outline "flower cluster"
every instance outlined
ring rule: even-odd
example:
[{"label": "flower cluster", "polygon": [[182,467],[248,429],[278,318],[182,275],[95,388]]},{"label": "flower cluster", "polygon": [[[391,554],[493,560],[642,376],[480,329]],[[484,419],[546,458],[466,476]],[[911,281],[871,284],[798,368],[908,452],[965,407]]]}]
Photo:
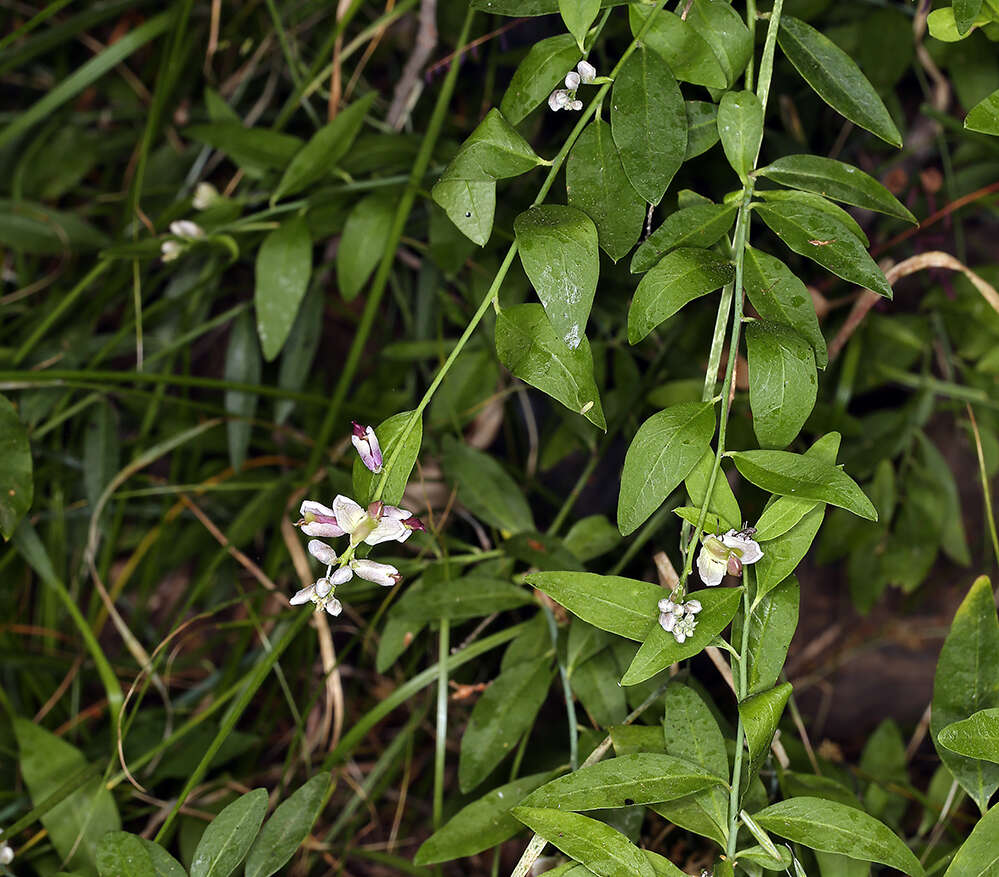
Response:
[{"label": "flower cluster", "polygon": [[[300,509],[301,519],[297,524],[305,534],[314,537],[308,544],[308,551],[327,567],[325,575],[313,584],[297,592],[290,601],[294,606],[312,601],[320,612],[323,608],[331,615],[339,615],[343,604],[334,596],[336,587],[352,579],[354,575],[383,586],[391,586],[402,579],[395,566],[353,556],[357,547],[362,543],[372,546],[388,541],[405,542],[414,530],[425,530],[423,523],[409,511],[374,501],[366,510],[347,496],[337,495],[330,508],[311,500],[304,501]],[[340,555],[321,539],[345,536],[349,536],[348,548]]]},{"label": "flower cluster", "polygon": [[657,603],[660,611],[659,624],[664,630],[673,634],[678,643],[682,643],[689,637],[693,635],[697,622],[694,616],[702,610],[701,602],[695,599],[685,602],[675,602],[671,599],[665,598]]},{"label": "flower cluster", "polygon": [[705,585],[714,586],[720,584],[726,573],[735,576],[741,575],[743,566],[755,563],[762,558],[763,553],[758,543],[751,538],[755,531],[751,527],[740,531],[730,530],[722,536],[709,535],[705,537],[697,561],[698,572]]},{"label": "flower cluster", "polygon": [[548,100],[549,106],[553,111],[558,111],[563,109],[571,111],[580,111],[583,107],[582,101],[576,98],[576,92],[580,84],[592,84],[596,78],[596,70],[594,66],[585,60],[581,60],[577,65],[576,69],[567,73],[564,82],[565,88],[557,89],[553,91]]},{"label": "flower cluster", "polygon": [[162,242],[161,249],[161,260],[166,262],[175,260],[186,250],[190,243],[204,237],[204,230],[196,223],[189,220],[180,220],[170,223],[169,230],[175,239],[169,239]]}]

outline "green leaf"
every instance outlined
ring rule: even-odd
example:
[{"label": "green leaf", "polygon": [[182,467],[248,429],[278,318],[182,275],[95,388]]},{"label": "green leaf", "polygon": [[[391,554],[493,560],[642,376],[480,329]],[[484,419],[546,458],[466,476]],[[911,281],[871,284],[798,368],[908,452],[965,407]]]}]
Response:
[{"label": "green leaf", "polygon": [[776,859],[762,846],[754,846],[736,852],[735,857],[736,861],[747,861],[757,865],[766,870],[783,871],[790,868],[792,864],[792,854],[786,846],[775,847],[780,857]]},{"label": "green leaf", "polygon": [[764,114],[763,106],[756,94],[750,91],[730,92],[724,94],[719,104],[717,122],[723,149],[730,164],[744,184],[755,166],[763,136]]},{"label": "green leaf", "polygon": [[600,246],[615,262],[627,253],[639,238],[645,216],[645,203],[629,182],[612,136],[609,124],[595,118],[580,135],[570,153],[566,163],[566,191],[569,205],[585,212],[596,226]]},{"label": "green leaf", "polygon": [[13,406],[4,396],[0,395],[0,484],[4,485],[0,493],[0,530],[5,540],[9,539],[32,504],[34,491],[32,459],[27,431]]},{"label": "green leaf", "polygon": [[458,179],[441,179],[434,186],[431,192],[433,201],[441,207],[455,226],[467,237],[479,246],[484,246],[490,237],[495,210],[496,183],[492,181],[481,181]]},{"label": "green leaf", "polygon": [[520,806],[513,810],[513,815],[535,832],[546,839],[568,856],[584,865],[598,877],[655,877],[656,873],[649,861],[624,835],[604,823],[576,813]]},{"label": "green leaf", "polygon": [[919,221],[880,182],[854,166],[830,158],[805,154],[797,154],[783,157],[761,169],[755,173],[789,187],[818,194],[836,201],[880,212],[917,225]]},{"label": "green leaf", "polygon": [[980,711],[999,708],[999,629],[990,581],[983,575],[975,581],[956,613],[949,633],[942,646],[936,669],[931,714],[930,733],[941,760],[984,813],[991,797],[999,786],[999,766],[953,753],[938,738],[945,727],[969,718]]},{"label": "green leaf", "polygon": [[600,9],[600,0],[558,0],[558,8],[567,29],[574,39],[582,52],[585,38]]},{"label": "green leaf", "polygon": [[206,144],[226,154],[251,178],[260,178],[268,171],[288,168],[296,155],[303,149],[303,142],[297,137],[264,128],[246,128],[238,121],[192,125],[184,128],[183,135]]},{"label": "green leaf", "polygon": [[739,471],[749,481],[764,490],[782,496],[793,496],[801,499],[818,501],[844,508],[865,519],[877,521],[877,513],[873,505],[856,483],[839,468],[814,457],[775,450],[759,450],[730,453]]},{"label": "green leaf", "polygon": [[717,106],[709,102],[689,100],[685,102],[688,127],[687,147],[685,153],[685,161],[700,155],[707,151],[719,141],[719,134],[717,124]]},{"label": "green leaf", "polygon": [[[296,392],[302,390],[309,375],[318,350],[323,327],[324,291],[315,286],[311,292],[307,292],[299,308],[282,353],[278,376],[278,387]],[[293,399],[280,398],[275,401],[274,417],[277,424],[284,424],[293,411],[296,403]]]},{"label": "green leaf", "polygon": [[442,618],[457,620],[480,617],[530,604],[534,601],[530,592],[505,580],[474,573],[452,579],[426,575],[410,586],[392,609],[393,617],[404,616],[412,622],[426,622]]},{"label": "green leaf", "polygon": [[494,457],[447,436],[444,441],[442,462],[448,481],[458,488],[458,499],[472,514],[500,530],[511,534],[526,530],[535,530],[532,513],[519,486]]},{"label": "green leaf", "polygon": [[567,347],[564,340],[556,334],[542,306],[533,304],[522,304],[503,309],[497,318],[495,332],[497,352],[501,362],[518,378],[548,394],[571,410],[584,416],[597,427],[606,430],[606,424],[599,394],[594,378],[592,353],[585,335],[580,338],[578,346],[571,348]]},{"label": "green leaf", "polygon": [[870,778],[863,795],[864,809],[873,816],[892,825],[897,825],[904,815],[908,805],[907,797],[894,791],[892,787],[904,787],[910,783],[907,768],[906,744],[897,724],[891,719],[884,719],[868,737],[862,751],[859,767],[860,775]]},{"label": "green leaf", "polygon": [[948,725],[942,728],[937,736],[938,742],[949,750],[963,756],[999,763],[999,708],[992,708],[978,711],[968,718]]},{"label": "green leaf", "polygon": [[[722,519],[718,514],[708,511],[705,515],[703,526],[703,532],[718,534],[734,528],[729,526],[727,521]],[[701,521],[701,506],[681,506],[673,509],[673,513],[685,521],[696,527]]]},{"label": "green leaf", "polygon": [[825,102],[846,118],[894,146],[901,147],[902,138],[879,95],[852,59],[827,37],[804,22],[791,16],[782,16],[777,40],[780,48],[805,80]]},{"label": "green leaf", "polygon": [[[513,75],[500,104],[501,113],[514,125],[519,124],[532,110],[546,101],[553,90],[561,84],[568,70],[573,69],[582,56],[574,37],[568,33],[538,41],[533,44]],[[487,11],[496,14],[510,14],[521,16],[529,13],[518,11],[506,13],[493,6],[501,6],[497,0],[489,0],[491,6]],[[555,0],[552,11],[557,11]]]},{"label": "green leaf", "polygon": [[791,683],[785,683],[753,695],[740,702],[738,707],[746,738],[746,742],[750,756],[750,774],[755,774],[767,754],[792,689]]},{"label": "green leaf", "polygon": [[729,624],[738,608],[742,593],[742,588],[720,588],[711,590],[703,590],[693,593],[702,604],[702,611],[696,616],[697,624],[694,633],[681,644],[657,623],[652,627],[621,680],[621,684],[627,686],[643,682],[677,662],[694,656],[702,651]]},{"label": "green leaf", "polygon": [[150,854],[139,837],[124,831],[112,831],[103,835],[99,841],[96,854],[99,877],[120,877],[124,875],[131,877],[157,877]]},{"label": "green leaf", "polygon": [[779,238],[793,251],[814,261],[840,277],[891,299],[892,290],[883,273],[848,226],[836,217],[805,204],[792,201],[779,201],[755,205],[756,212]]},{"label": "green leaf", "polygon": [[249,851],[244,872],[245,877],[270,877],[281,869],[292,857],[308,836],[325,803],[330,787],[331,776],[324,772],[311,778],[279,805],[263,827]]},{"label": "green leaf", "polygon": [[390,234],[398,199],[393,195],[377,192],[366,197],[357,203],[347,218],[337,252],[336,264],[337,280],[340,293],[345,301],[351,301],[357,296],[380,261]]},{"label": "green leaf", "polygon": [[514,223],[518,251],[525,270],[555,331],[571,350],[575,350],[583,338],[599,275],[599,259],[597,229],[592,220],[581,210],[563,205],[541,205],[519,214]]},{"label": "green leaf", "polygon": [[635,251],[630,266],[631,273],[643,273],[653,267],[664,254],[679,247],[708,248],[721,239],[731,228],[736,212],[735,205],[718,205],[709,203],[696,205],[678,210],[668,216],[664,221]]},{"label": "green leaf", "polygon": [[517,663],[502,671],[476,703],[461,741],[458,771],[460,789],[464,794],[479,785],[513,749],[522,735],[532,727],[536,716],[546,697],[552,677],[550,657],[545,656],[533,660]]},{"label": "green leaf", "polygon": [[[69,795],[41,816],[40,820],[65,867],[89,876],[97,874],[98,842],[105,833],[122,829],[115,800],[100,776],[91,776]],[[59,737],[26,719],[14,716],[11,721],[19,752],[19,767],[33,804],[37,806],[54,793],[70,778],[85,769],[87,763],[79,750]]]},{"label": "green leaf", "polygon": [[[419,416],[405,440],[402,450],[388,473],[384,490],[381,497],[382,501],[391,505],[398,505],[402,500],[405,489],[421,449],[423,434],[422,416]],[[413,412],[403,411],[390,417],[377,426],[375,433],[382,449],[384,463],[387,465]],[[384,473],[373,473],[364,465],[359,456],[354,455],[352,481],[355,500],[365,506],[372,501],[374,492]]]},{"label": "green leaf", "polygon": [[785,324],[808,340],[814,352],[817,366],[824,369],[828,362],[827,346],[818,322],[810,294],[804,284],[780,260],[760,250],[746,246],[744,261],[744,281],[747,293],[753,306],[764,319]]},{"label": "green leaf", "polygon": [[679,80],[712,88],[724,88],[728,85],[725,71],[712,47],[698,29],[675,13],[662,9],[654,13],[650,7],[632,3],[629,7],[629,20],[633,36],[638,33],[651,13],[656,15],[655,22],[645,31],[643,42],[666,61],[673,75]]},{"label": "green leaf", "polygon": [[765,543],[763,550],[763,557],[755,564],[754,571],[757,583],[757,598],[762,597],[788,577],[795,569],[808,552],[822,523],[826,507],[821,503],[817,503],[801,517],[797,523],[780,536]]},{"label": "green leaf", "polygon": [[999,89],[997,89],[972,107],[965,117],[964,127],[973,131],[999,136]]},{"label": "green leaf", "polygon": [[747,354],[749,370],[750,405],[753,416],[753,428],[761,447],[780,448],[787,446],[795,439],[814,407],[817,393],[817,376],[813,351],[806,340],[792,329],[779,323],[755,320],[746,327]]},{"label": "green leaf", "polygon": [[963,35],[967,33],[976,21],[981,10],[983,0],[953,0],[953,11],[958,32]]},{"label": "green leaf", "polygon": [[577,558],[584,563],[609,551],[620,543],[621,537],[616,527],[603,515],[591,515],[576,522],[571,526],[563,541],[566,548]]},{"label": "green leaf", "polygon": [[863,229],[852,215],[843,208],[824,197],[815,193],[793,189],[768,189],[755,192],[766,203],[785,202],[791,202],[798,205],[815,210],[846,226],[865,248],[869,248],[870,243]]},{"label": "green leaf", "polygon": [[683,98],[668,64],[655,52],[640,46],[627,60],[619,72],[613,86],[611,104],[611,131],[625,171],[635,190],[649,203],[658,204],[684,159],[687,140],[686,110]]},{"label": "green leaf", "polygon": [[296,154],[287,167],[271,198],[272,204],[289,195],[295,195],[330,173],[347,153],[361,129],[364,119],[377,93],[371,92],[340,111],[332,121],[320,128]]},{"label": "green leaf", "polygon": [[[84,487],[88,502],[92,508],[96,506],[104,489],[121,468],[120,425],[114,409],[108,401],[102,401],[94,405],[88,419],[84,439]],[[0,493],[0,524],[3,519],[2,509],[4,500],[9,498]],[[16,483],[15,479],[2,478],[0,484]],[[15,452],[11,459],[15,462],[20,455]],[[3,411],[3,402],[0,400],[0,411]],[[0,451],[0,460],[4,460],[4,455]]]},{"label": "green leaf", "polygon": [[689,762],[671,755],[648,753],[635,753],[604,760],[547,783],[528,796],[522,803],[524,807],[580,811],[655,803],[672,800],[698,792],[713,785],[725,783],[725,779]]},{"label": "green leaf", "polygon": [[543,162],[536,154],[530,145],[507,120],[500,111],[493,108],[465,141],[443,175],[442,179],[487,180],[495,181],[517,176],[531,170]]},{"label": "green leaf", "polygon": [[662,588],[647,582],[620,577],[568,571],[531,573],[524,577],[527,583],[542,591],[579,618],[601,629],[638,642],[643,641],[657,615],[657,603],[666,593]]},{"label": "green leaf", "polygon": [[104,247],[109,243],[105,235],[73,213],[58,211],[34,202],[19,200],[0,199],[0,244],[25,254],[44,255],[59,255],[68,250],[86,251]]},{"label": "green leaf", "polygon": [[[783,668],[789,646],[797,626],[799,614],[800,592],[798,581],[792,576],[788,576],[778,585],[756,599],[748,630],[747,669],[748,693],[753,696],[774,686]],[[741,641],[741,619],[737,619],[732,632],[734,641]]]},{"label": "green leaf", "polygon": [[[719,474],[716,478],[708,508],[709,512],[718,517],[721,525],[721,529],[711,531],[717,533],[730,529],[740,529],[743,522],[741,511],[724,471],[719,469]],[[685,478],[684,483],[692,505],[699,510],[703,506],[715,457],[714,451],[709,449],[705,452]]]},{"label": "green leaf", "polygon": [[[224,374],[227,381],[259,385],[262,369],[261,355],[252,319],[247,312],[238,315],[233,322],[227,347]],[[227,415],[231,418],[226,425],[229,456],[231,464],[238,472],[245,460],[253,427],[251,421],[256,412],[258,397],[254,393],[227,389],[223,397]]]},{"label": "green leaf", "polygon": [[618,684],[620,671],[612,650],[606,649],[583,661],[572,671],[571,688],[585,710],[588,717],[599,727],[608,727],[625,720],[628,712],[626,693]]},{"label": "green leaf", "polygon": [[723,286],[734,278],[734,268],[729,261],[708,250],[684,247],[669,253],[647,272],[638,285],[628,312],[628,338],[630,344],[637,344],[661,323],[676,313],[686,304]]},{"label": "green leaf", "polygon": [[190,877],[229,877],[243,860],[256,837],[267,811],[268,797],[266,789],[258,788],[241,796],[223,809],[208,826],[203,833],[195,851],[190,868]]},{"label": "green leaf", "polygon": [[710,403],[681,403],[652,415],[639,428],[627,451],[622,473],[617,512],[617,524],[623,536],[633,532],[652,515],[687,475],[708,448],[714,432],[715,421],[714,406]]},{"label": "green leaf", "polygon": [[914,877],[923,877],[925,872],[912,852],[888,827],[859,809],[831,801],[810,797],[799,797],[779,802],[753,815],[756,822],[767,831],[816,850],[841,854],[853,859],[886,864]]},{"label": "green leaf", "polygon": [[522,825],[509,813],[524,797],[549,779],[552,772],[542,772],[523,777],[496,788],[463,808],[421,845],[413,859],[414,865],[425,866],[473,855],[499,845],[522,830]]},{"label": "green leaf", "polygon": [[943,877],[994,877],[999,871],[999,804],[991,808],[976,824],[968,837],[957,851]]},{"label": "green leaf", "polygon": [[[728,776],[729,766],[724,737],[710,708],[694,689],[678,683],[670,683],[664,697],[663,739],[667,753],[690,761],[719,776]],[[684,828],[714,839],[724,846],[726,837],[729,797],[726,789],[714,786],[687,798],[660,804],[652,808],[666,819]]]},{"label": "green leaf", "polygon": [[302,215],[296,215],[284,221],[280,226],[265,237],[258,251],[256,260],[254,301],[257,317],[257,329],[264,357],[268,361],[275,359],[288,337],[309,282],[312,266],[312,242],[307,223]]},{"label": "green leaf", "polygon": [[156,877],[187,877],[186,871],[177,860],[158,844],[140,837],[141,842],[145,848],[151,859]]},{"label": "green leaf", "polygon": [[[813,501],[800,499],[792,496],[783,496],[777,498],[766,507],[755,526],[755,537],[757,541],[768,541],[783,535],[793,528],[817,504]],[[831,432],[819,438],[805,453],[806,456],[814,457],[820,461],[835,465],[841,438],[838,432]]]},{"label": "green leaf", "polygon": [[725,0],[695,0],[687,11],[686,22],[697,31],[712,49],[725,75],[727,86],[731,86],[743,73],[752,54],[753,41],[748,29],[739,13]]}]

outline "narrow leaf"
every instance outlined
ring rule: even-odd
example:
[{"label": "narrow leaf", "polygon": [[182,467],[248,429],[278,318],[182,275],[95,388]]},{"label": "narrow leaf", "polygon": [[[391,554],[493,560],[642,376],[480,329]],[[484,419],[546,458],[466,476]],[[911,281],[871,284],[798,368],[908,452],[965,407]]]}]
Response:
[{"label": "narrow leaf", "polygon": [[393,195],[377,192],[362,199],[352,210],[345,223],[337,254],[336,266],[338,287],[344,300],[351,301],[357,296],[381,259],[389,237],[396,210],[397,199]]},{"label": "narrow leaf", "polygon": [[308,836],[326,800],[330,787],[330,775],[324,772],[313,777],[300,787],[278,806],[266,823],[250,849],[245,868],[244,877],[270,877],[281,869],[291,858]]},{"label": "narrow leaf", "polygon": [[755,166],[763,135],[764,113],[762,105],[756,94],[750,91],[730,92],[723,95],[719,105],[717,122],[723,149],[730,164],[744,184]]},{"label": "narrow leaf", "polygon": [[296,215],[286,220],[276,229],[267,235],[259,248],[256,260],[254,300],[257,318],[257,330],[265,359],[270,362],[279,354],[290,333],[300,305],[307,289],[312,267],[312,241],[304,216]]},{"label": "narrow leaf", "polygon": [[191,863],[190,872],[191,877],[228,877],[244,859],[259,830],[267,811],[268,797],[266,790],[259,788],[241,796],[224,808],[206,828],[197,846]]},{"label": "narrow leaf", "polygon": [[631,262],[630,269],[631,273],[644,273],[654,266],[666,253],[680,247],[708,248],[721,239],[731,228],[736,212],[736,206],[709,204],[696,205],[675,211],[637,248]]}]

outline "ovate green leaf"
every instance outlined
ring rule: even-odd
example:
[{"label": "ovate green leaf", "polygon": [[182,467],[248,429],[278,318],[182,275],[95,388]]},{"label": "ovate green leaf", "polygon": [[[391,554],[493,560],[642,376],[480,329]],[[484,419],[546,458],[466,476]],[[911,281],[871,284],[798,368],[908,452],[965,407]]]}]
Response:
[{"label": "ovate green leaf", "polygon": [[352,301],[357,296],[381,259],[391,231],[396,209],[397,200],[395,196],[379,192],[365,197],[352,210],[346,221],[338,249],[336,262],[337,280],[341,295],[347,301]]},{"label": "ovate green leaf", "polygon": [[628,338],[632,345],[642,340],[656,327],[691,301],[722,287],[734,278],[734,268],[729,261],[708,250],[685,247],[670,252],[645,274],[635,292],[628,314]]},{"label": "ovate green leaf", "polygon": [[999,708],[979,710],[967,719],[953,723],[941,729],[937,737],[938,742],[951,751],[969,757],[999,763]]},{"label": "ovate green leaf", "polygon": [[999,90],[996,90],[976,104],[965,117],[964,127],[970,130],[999,136]]},{"label": "ovate green leaf", "polygon": [[541,305],[525,304],[503,309],[496,320],[496,345],[499,358],[514,375],[551,396],[572,410],[583,415],[599,428],[606,429],[606,423],[593,373],[593,359],[588,340],[583,335],[574,349],[567,347],[563,338],[556,334]]},{"label": "ovate green leaf", "polygon": [[[511,79],[500,105],[501,112],[514,125],[518,124],[536,107],[545,102],[553,90],[560,85],[568,71],[573,69],[582,56],[574,37],[568,33],[538,41],[533,44]],[[498,14],[528,15],[521,11],[505,13],[491,7],[488,11]],[[555,12],[557,8],[557,0],[552,4]]]},{"label": "ovate green leaf", "polygon": [[651,7],[632,3],[629,7],[629,18],[632,34],[637,34],[650,14],[655,14],[656,18],[643,37],[644,43],[665,60],[678,80],[713,88],[725,88],[727,84],[725,71],[712,47],[698,29],[675,13],[662,9],[654,13]]},{"label": "ovate green leaf", "polygon": [[291,330],[300,305],[307,289],[312,267],[312,241],[304,216],[297,215],[283,221],[280,226],[265,237],[258,251],[256,260],[254,300],[257,318],[257,329],[264,357],[271,362],[281,350]]},{"label": "ovate green leaf", "polygon": [[244,877],[270,877],[281,869],[291,858],[308,836],[325,803],[330,787],[330,775],[324,772],[313,777],[300,787],[278,806],[266,823],[250,849],[245,868]]},{"label": "ovate green leaf", "polygon": [[640,46],[628,59],[619,72],[612,89],[611,112],[611,130],[625,171],[635,190],[648,202],[658,205],[685,156],[687,139],[686,109],[681,93],[668,64],[653,51]]},{"label": "ovate green leaf", "polygon": [[577,348],[583,338],[599,275],[599,261],[597,229],[593,222],[582,210],[562,205],[542,205],[531,208],[517,217],[514,224],[518,249],[523,266],[543,305],[554,330],[571,350]]},{"label": "ovate green leaf", "polygon": [[712,403],[682,403],[654,414],[641,425],[627,452],[622,474],[617,513],[618,526],[624,536],[633,532],[652,515],[687,475],[708,448],[714,431],[715,419]]},{"label": "ovate green leaf", "polygon": [[735,217],[736,209],[734,205],[718,205],[709,203],[696,205],[678,210],[668,216],[663,222],[636,250],[629,269],[633,273],[643,273],[653,267],[665,253],[680,247],[708,248],[723,237],[731,227]]},{"label": "ovate green leaf", "polygon": [[723,95],[719,105],[717,121],[720,137],[725,154],[730,164],[744,184],[755,165],[763,135],[764,113],[762,105],[756,94],[750,91],[730,92]]},{"label": "ovate green leaf", "polygon": [[267,811],[268,797],[265,789],[259,788],[241,796],[224,808],[206,828],[196,849],[190,868],[190,877],[229,877],[243,860],[256,837]]},{"label": "ovate green leaf", "polygon": [[610,124],[595,118],[581,134],[570,152],[566,165],[566,188],[569,205],[585,212],[595,224],[601,248],[615,261],[625,255],[638,240],[645,215],[645,202],[630,184],[611,134]]}]

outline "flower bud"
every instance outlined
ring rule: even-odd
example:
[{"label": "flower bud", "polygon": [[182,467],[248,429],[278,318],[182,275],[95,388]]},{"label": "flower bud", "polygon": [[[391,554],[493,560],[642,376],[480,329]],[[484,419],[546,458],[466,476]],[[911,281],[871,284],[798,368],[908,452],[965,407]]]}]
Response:
[{"label": "flower bud", "polygon": [[579,87],[581,80],[580,74],[574,71],[570,71],[566,76],[564,82],[567,89],[574,91]]},{"label": "flower bud", "polygon": [[585,84],[591,83],[596,77],[597,73],[595,67],[585,60],[581,60],[577,65],[577,69],[581,82]]}]

